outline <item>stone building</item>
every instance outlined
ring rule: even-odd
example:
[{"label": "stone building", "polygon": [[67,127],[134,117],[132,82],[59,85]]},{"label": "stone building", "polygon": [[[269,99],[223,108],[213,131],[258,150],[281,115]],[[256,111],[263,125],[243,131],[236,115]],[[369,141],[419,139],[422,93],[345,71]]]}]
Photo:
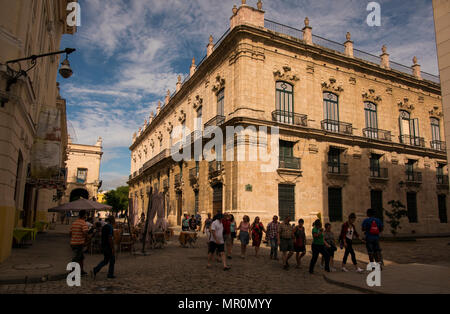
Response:
[{"label": "stone building", "polygon": [[66,163],[67,167],[67,185],[63,199],[66,202],[70,202],[82,198],[93,200],[97,200],[98,191],[102,184],[100,177],[100,170],[101,158],[103,154],[102,149],[102,139],[100,136],[95,145],[90,145],[78,144],[72,143],[70,136],[68,142],[68,158]]},{"label": "stone building", "polygon": [[[356,50],[348,32],[345,43],[339,44],[314,35],[307,17],[301,30],[282,25],[265,19],[261,0],[255,9],[242,1],[242,6],[231,9],[230,28],[217,43],[210,38],[205,59],[197,66],[193,59],[188,77],[182,82],[180,76],[173,95],[168,91],[164,104],[158,104],[156,116],[153,112],[133,138],[131,149],[130,197],[137,211],[143,211],[148,203],[149,187],[164,191],[166,199],[166,215],[171,225],[179,225],[184,212],[205,214],[226,211],[232,213],[239,221],[245,213],[253,220],[258,215],[266,225],[273,215],[290,216],[292,220],[304,219],[307,227],[318,217],[333,224],[335,229],[352,212],[357,213],[359,225],[368,207],[376,208],[379,217],[386,218],[384,210],[390,210],[389,201],[398,199],[407,206],[408,217],[403,219],[401,232],[405,234],[440,234],[450,232],[450,226],[447,222],[448,192],[448,175],[439,77],[422,72],[415,56],[411,68],[390,61],[387,47],[383,46],[380,57]],[[244,126],[248,131],[226,139],[234,144],[230,155],[235,156],[242,147],[249,153],[254,147],[265,148],[277,155],[275,171],[261,171],[264,160],[231,161],[223,156],[223,161],[191,160],[175,162],[171,155],[181,147],[185,150],[199,143],[209,143],[209,126],[217,126],[224,130],[231,126]],[[274,146],[271,133],[266,140],[247,128],[253,126],[279,130],[279,138]],[[177,138],[171,133],[181,126],[182,136]],[[220,156],[220,146],[215,146],[215,154]],[[225,142],[221,151],[227,151]]]},{"label": "stone building", "polygon": [[[66,101],[60,97],[56,82],[60,56],[56,55],[38,59],[34,67],[14,83],[12,70],[16,71],[20,70],[18,62],[5,65],[7,61],[60,50],[60,42],[63,34],[74,34],[76,28],[68,26],[66,22],[68,0],[57,1],[47,0],[0,0],[0,122],[0,262],[7,258],[11,252],[13,228],[25,226],[31,227],[35,221],[47,221],[47,208],[59,205],[64,189],[65,179],[64,164],[66,156],[67,133],[66,120]],[[32,61],[21,61],[20,66],[23,71],[33,66]]]}]

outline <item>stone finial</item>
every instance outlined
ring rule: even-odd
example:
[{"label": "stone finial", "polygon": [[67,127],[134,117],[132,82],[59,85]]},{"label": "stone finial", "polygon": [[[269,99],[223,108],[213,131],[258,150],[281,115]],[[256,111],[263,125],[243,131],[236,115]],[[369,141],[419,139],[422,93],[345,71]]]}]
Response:
[{"label": "stone finial", "polygon": [[413,64],[412,68],[413,70],[413,74],[417,79],[421,80],[422,79],[421,74],[421,67],[418,63],[418,60],[416,56],[414,56],[412,62],[413,60]]},{"label": "stone finial", "polygon": [[182,84],[181,79],[181,75],[178,75],[177,79],[176,88],[176,92],[180,92],[179,91],[181,88]]},{"label": "stone finial", "polygon": [[150,119],[153,119],[154,117],[154,113],[152,110],[150,114]]},{"label": "stone finial", "polygon": [[251,6],[246,4],[247,2],[246,0],[242,0],[242,5],[240,5],[238,9],[235,5],[232,10],[233,14],[230,20],[230,30],[237,26],[242,25],[248,25],[255,26],[258,28],[264,28],[264,16],[265,12],[262,9],[262,1],[258,2],[257,9]]},{"label": "stone finial", "polygon": [[95,145],[96,146],[97,146],[101,147],[103,142],[103,140],[101,136],[99,136]]},{"label": "stone finial", "polygon": [[302,30],[303,34],[303,40],[304,40],[306,44],[312,45],[312,27],[309,26],[309,19],[307,16],[304,21],[305,26]]},{"label": "stone finial", "polygon": [[263,4],[261,0],[258,0],[257,5],[258,10],[262,10],[263,6]]},{"label": "stone finial", "polygon": [[133,139],[135,139],[137,135],[135,131],[133,134]]},{"label": "stone finial", "polygon": [[214,36],[210,35],[209,40],[209,42],[207,46],[207,56],[211,55],[213,51],[214,45],[213,41],[213,37]]},{"label": "stone finial", "polygon": [[382,48],[382,53],[380,57],[381,58],[381,62],[380,66],[383,68],[388,69],[390,69],[390,65],[389,54],[387,53],[387,49],[386,45],[383,45]]},{"label": "stone finial", "polygon": [[167,105],[169,103],[170,99],[170,90],[167,90],[166,96],[165,99],[165,105]]},{"label": "stone finial", "polygon": [[232,9],[233,16],[234,15],[236,15],[238,10],[235,4]]},{"label": "stone finial", "polygon": [[242,5],[246,5],[246,0],[242,0],[241,3],[242,1]]},{"label": "stone finial", "polygon": [[351,36],[350,32],[347,32],[346,35],[346,42],[344,43],[345,49],[345,54],[350,57],[352,57],[354,56],[353,51],[353,41],[351,41]]},{"label": "stone finial", "polygon": [[157,112],[156,110],[156,115],[159,115],[161,108],[161,101],[158,101]]},{"label": "stone finial", "polygon": [[193,76],[194,72],[195,74],[196,68],[195,61],[195,57],[193,57],[192,62],[190,69],[190,76]]}]

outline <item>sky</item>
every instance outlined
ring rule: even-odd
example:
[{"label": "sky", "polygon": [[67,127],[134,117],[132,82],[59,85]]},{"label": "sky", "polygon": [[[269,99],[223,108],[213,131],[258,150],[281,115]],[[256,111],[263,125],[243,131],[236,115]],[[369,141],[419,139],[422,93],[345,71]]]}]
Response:
[{"label": "sky", "polygon": [[[240,6],[240,0],[80,0],[81,13],[81,25],[75,35],[64,35],[60,48],[72,47],[78,50],[69,57],[74,74],[70,79],[57,78],[61,84],[61,96],[67,100],[67,115],[69,132],[77,143],[93,145],[100,135],[103,139],[103,152],[100,177],[103,182],[102,190],[108,190],[126,184],[130,170],[130,146],[132,142],[132,136],[156,108],[159,99],[163,102],[168,89],[174,91],[178,75],[186,78],[193,57],[199,62],[206,54],[206,45],[211,34],[217,41],[228,28],[233,5]],[[366,9],[369,0],[263,0],[264,18],[300,29],[304,26],[304,18],[308,15],[313,34],[343,43],[347,30],[351,33],[355,48],[377,55],[381,54],[382,45],[387,45],[391,60],[411,67],[413,56],[417,56],[423,71],[433,74],[438,74],[432,4],[430,0],[391,0],[377,1],[381,7],[381,26],[369,27],[366,22],[369,13]],[[257,0],[247,0],[247,4],[256,7]]]}]

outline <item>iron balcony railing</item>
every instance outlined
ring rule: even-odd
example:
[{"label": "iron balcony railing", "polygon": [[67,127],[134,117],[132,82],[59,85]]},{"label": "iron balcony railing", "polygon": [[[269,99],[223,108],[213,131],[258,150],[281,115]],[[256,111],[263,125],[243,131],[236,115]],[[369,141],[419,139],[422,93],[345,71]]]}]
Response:
[{"label": "iron balcony railing", "polygon": [[420,147],[425,147],[425,142],[424,138],[407,135],[402,135],[398,138],[400,138],[400,142],[403,144]]},{"label": "iron balcony railing", "polygon": [[388,177],[388,168],[372,167],[370,167],[370,177],[372,178],[376,178],[387,179]]},{"label": "iron balcony railing", "polygon": [[406,181],[409,182],[422,182],[422,174],[421,172],[411,171],[406,171]]},{"label": "iron balcony railing", "polygon": [[347,175],[348,173],[348,164],[344,163],[342,163],[328,162],[328,173],[331,174],[338,174]]},{"label": "iron balcony railing", "polygon": [[167,157],[169,157],[170,153],[168,149],[164,149],[157,155],[150,160],[145,163],[144,164],[142,169],[145,170],[151,167]]},{"label": "iron balcony railing", "polygon": [[208,166],[209,172],[209,178],[212,178],[217,176],[221,173],[223,169],[223,165],[221,161],[213,161],[209,162],[209,168]]},{"label": "iron balcony railing", "polygon": [[139,170],[139,174],[140,176],[143,172],[143,168],[142,166]]},{"label": "iron balcony railing", "polygon": [[391,136],[391,132],[389,131],[379,129],[369,128],[365,128],[364,130],[363,128],[363,133],[364,137],[373,139],[377,140],[390,141],[392,140]]},{"label": "iron balcony railing", "polygon": [[279,159],[279,168],[285,169],[289,169],[300,170],[301,168],[301,159],[299,158],[294,157],[280,156]]},{"label": "iron balcony railing", "polygon": [[277,122],[294,125],[302,126],[307,127],[307,115],[294,113],[287,111],[277,110],[272,112],[272,120]]},{"label": "iron balcony railing", "polygon": [[353,134],[353,129],[352,124],[338,121],[334,120],[324,120],[322,121],[321,122],[321,126],[323,130],[336,133],[351,135]]},{"label": "iron balcony railing", "polygon": [[449,179],[448,175],[436,175],[437,183],[437,184],[444,185],[449,185]]},{"label": "iron balcony railing", "polygon": [[225,116],[221,115],[217,115],[206,123],[205,124],[204,126],[205,128],[211,126],[218,126],[222,125],[225,121]]},{"label": "iron balcony railing", "polygon": [[430,143],[430,147],[434,150],[441,151],[445,152],[446,150],[446,142],[442,141],[431,141]]}]

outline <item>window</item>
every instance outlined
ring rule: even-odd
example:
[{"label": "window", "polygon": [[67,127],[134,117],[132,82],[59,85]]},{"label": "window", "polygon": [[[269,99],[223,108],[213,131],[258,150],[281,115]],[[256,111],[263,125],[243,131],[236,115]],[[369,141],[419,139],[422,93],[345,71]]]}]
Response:
[{"label": "window", "polygon": [[195,199],[194,208],[195,214],[198,214],[199,210],[199,191],[195,191]]},{"label": "window", "polygon": [[279,199],[278,197],[279,207],[279,216],[280,220],[284,220],[288,215],[291,219],[291,221],[296,219],[295,218],[295,185],[291,185],[279,184],[278,189],[278,193]]},{"label": "window", "polygon": [[365,116],[366,128],[367,130],[365,135],[370,138],[374,139],[378,139],[378,130],[377,111],[377,107],[374,103],[370,102],[365,102],[364,104]]},{"label": "window", "polygon": [[446,223],[448,222],[447,217],[446,198],[446,195],[438,195],[438,202],[439,218],[441,223]]},{"label": "window", "polygon": [[298,158],[294,158],[293,153],[294,144],[295,143],[286,141],[280,140],[279,145],[279,167],[281,168],[294,169],[300,169],[299,159]]},{"label": "window", "polygon": [[294,106],[293,91],[293,87],[291,84],[284,82],[280,81],[276,83],[276,109],[278,112],[277,117],[277,121],[279,122],[292,124],[294,121]]},{"label": "window", "polygon": [[377,178],[381,176],[380,163],[380,157],[382,156],[375,154],[371,154],[370,161],[370,169],[371,177],[375,177]]},{"label": "window", "polygon": [[383,221],[384,215],[383,210],[382,191],[376,190],[371,190],[371,208],[375,210],[376,212],[376,217]]},{"label": "window", "polygon": [[343,212],[342,211],[342,189],[340,188],[331,188],[331,186],[328,190],[328,204],[329,216],[330,222],[342,221]]},{"label": "window", "polygon": [[438,164],[438,168],[437,166],[436,171],[437,183],[440,184],[448,184],[448,177],[444,175],[444,170],[445,164]]},{"label": "window", "polygon": [[432,137],[431,148],[438,150],[446,150],[442,146],[440,134],[440,123],[439,119],[433,118],[431,118],[431,127]]},{"label": "window", "polygon": [[323,92],[324,112],[324,118],[325,122],[324,126],[325,130],[336,132],[339,132],[339,113],[338,96],[332,93],[328,92]]},{"label": "window", "polygon": [[222,89],[222,90],[218,92],[217,97],[217,115],[220,116],[224,116],[224,89]]},{"label": "window", "polygon": [[199,174],[199,161],[196,161],[196,175],[198,178]]},{"label": "window", "polygon": [[85,183],[87,178],[87,169],[83,168],[78,168],[77,171],[77,183]]},{"label": "window", "polygon": [[415,175],[414,166],[416,162],[416,160],[408,160],[408,161],[405,166],[406,166],[406,170],[407,180],[410,181],[415,181],[416,177]]},{"label": "window", "polygon": [[[19,150],[18,158],[17,162],[16,175],[16,182],[15,187],[14,200],[17,202],[19,198],[21,181],[23,165],[23,159],[21,151]],[[18,207],[19,207],[17,204],[15,205]]]},{"label": "window", "polygon": [[407,192],[407,213],[408,219],[410,223],[416,223],[418,222],[417,213],[417,196],[416,192]]},{"label": "window", "polygon": [[411,120],[409,112],[405,111],[400,111],[399,123],[400,127],[401,141],[404,144],[412,145],[417,146],[421,146],[421,140],[419,134],[419,122],[417,118]]},{"label": "window", "polygon": [[340,155],[341,151],[338,148],[330,147],[328,154],[328,163],[329,173],[340,173],[341,168],[340,170],[341,165],[340,160]]}]

